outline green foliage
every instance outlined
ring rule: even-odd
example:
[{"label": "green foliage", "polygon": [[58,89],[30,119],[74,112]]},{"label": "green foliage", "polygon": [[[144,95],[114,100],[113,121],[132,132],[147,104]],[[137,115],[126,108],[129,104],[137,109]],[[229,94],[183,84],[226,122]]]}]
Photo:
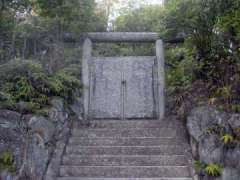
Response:
[{"label": "green foliage", "polygon": [[226,145],[227,145],[233,142],[234,141],[234,137],[232,135],[228,134],[224,134],[221,138],[222,142]]},{"label": "green foliage", "polygon": [[70,73],[67,73],[69,72],[65,70],[61,70],[58,72],[53,76],[49,78],[49,84],[48,84],[50,89],[53,93],[54,94],[62,97],[68,101],[69,102],[73,101],[74,96],[74,92],[80,89],[81,88],[80,81]]},{"label": "green foliage", "polygon": [[53,96],[58,96],[63,97],[66,101],[71,102],[74,96],[74,92],[81,88],[80,82],[75,75],[73,71],[69,71],[73,68],[70,67],[57,72],[53,75],[49,75],[45,73],[41,65],[32,61],[21,60],[23,61],[12,61],[6,64],[0,66],[0,80],[1,84],[0,89],[0,105],[3,107],[24,112],[41,112],[41,109],[47,106],[49,102],[49,98]]},{"label": "green foliage", "polygon": [[202,171],[205,167],[205,165],[199,161],[194,161],[194,167],[197,172],[198,172]]},{"label": "green foliage", "polygon": [[164,6],[145,6],[141,8],[130,11],[118,17],[115,23],[115,31],[157,31],[163,39],[172,39],[181,37],[185,37],[185,43],[180,45],[178,44],[165,44],[166,54],[167,75],[166,77],[169,90],[180,89],[187,90],[181,87],[190,87],[195,80],[202,80],[209,88],[210,94],[213,98],[217,98],[217,105],[221,105],[223,110],[239,112],[239,103],[234,104],[234,99],[238,99],[239,95],[239,61],[240,53],[239,49],[240,43],[240,0],[231,0],[227,1],[223,0],[216,1],[208,0],[167,0]]},{"label": "green foliage", "polygon": [[214,134],[218,136],[220,141],[224,144],[222,145],[224,145],[229,148],[234,147],[235,147],[236,143],[236,139],[234,135],[230,134],[228,130],[224,126],[216,124],[217,125],[214,125],[208,128],[204,134],[202,135],[209,134]]},{"label": "green foliage", "polygon": [[188,50],[184,48],[176,48],[174,49],[170,49],[166,51],[166,61],[169,68],[167,71],[167,77],[166,75],[168,87],[169,86],[172,87],[183,87],[187,88],[191,83],[194,79],[194,75],[193,72],[195,68],[194,65],[192,57],[189,54]]},{"label": "green foliage", "polygon": [[7,151],[8,152],[4,152],[1,156],[0,154],[0,172],[7,171],[11,173],[15,173],[16,171],[16,167],[14,161],[14,159],[12,153],[11,153]]},{"label": "green foliage", "polygon": [[[0,1],[0,64],[4,63],[16,57],[31,58],[41,61],[46,69],[50,66],[63,64],[55,68],[52,75],[47,75],[39,62],[34,64],[32,68],[17,61],[13,61],[0,67],[0,96],[1,106],[11,107],[16,109],[18,105],[24,102],[25,106],[37,109],[47,105],[49,96],[58,95],[70,101],[73,96],[73,89],[78,89],[80,85],[77,80],[80,76],[79,71],[75,74],[69,74],[69,70],[58,70],[67,64],[78,63],[78,56],[73,61],[70,50],[64,47],[58,51],[54,51],[54,45],[63,41],[63,37],[70,32],[77,35],[87,31],[105,31],[109,14],[109,7],[98,8],[94,0],[36,0]],[[165,44],[166,54],[167,76],[166,76],[169,89],[181,89],[185,91],[196,80],[203,80],[211,92],[212,98],[218,98],[221,110],[240,111],[239,103],[234,104],[234,100],[239,98],[240,66],[239,60],[240,54],[240,0],[220,0],[216,1],[208,0],[166,0],[165,6],[153,5],[148,5],[137,8],[125,8],[113,24],[113,31],[151,31],[158,32],[163,39],[172,39],[186,36],[185,43],[180,45]],[[142,46],[134,45],[130,48],[124,44],[101,49],[101,54],[120,55],[154,55],[153,45]],[[15,15],[24,12],[25,16]],[[108,1],[109,5],[117,1]],[[137,1],[131,1],[133,6]]]},{"label": "green foliage", "polygon": [[155,48],[154,44],[146,43],[148,44],[138,43],[130,43],[132,44],[127,43],[109,44],[103,43],[99,43],[94,46],[94,48],[93,55],[96,56],[104,57],[109,56],[137,56],[151,56],[155,54]]},{"label": "green foliage", "polygon": [[[103,27],[101,26],[105,27],[106,20],[104,14],[102,14],[99,16],[95,13],[96,5],[94,0],[82,0],[78,1],[74,0],[51,0],[53,1],[45,0],[35,0],[32,4],[33,7],[35,12],[41,16],[47,19],[51,19],[57,23],[59,27],[58,31],[66,30],[69,32],[73,32],[77,33],[89,31],[97,27],[101,28]],[[95,23],[96,27],[95,27],[91,24]]]},{"label": "green foliage", "polygon": [[216,90],[216,94],[219,96],[226,98],[230,98],[232,94],[232,87],[230,86],[223,86],[225,87],[221,87]]},{"label": "green foliage", "polygon": [[217,177],[221,175],[222,173],[222,167],[219,165],[214,163],[206,164],[203,163],[199,161],[195,161],[194,164],[195,169],[198,173],[202,173],[202,172],[208,175],[209,176],[213,177]]},{"label": "green foliage", "polygon": [[209,175],[213,177],[217,177],[221,175],[222,173],[222,167],[217,164],[213,163],[206,165],[205,170],[205,172]]},{"label": "green foliage", "polygon": [[139,9],[133,11],[129,11],[129,12],[117,18],[115,22],[114,23],[115,31],[138,32],[146,32],[144,31],[160,32],[160,30],[162,22],[161,20],[163,16],[163,10],[162,6],[158,5],[153,5],[155,6],[146,6]]},{"label": "green foliage", "polygon": [[236,113],[240,113],[240,104],[231,104],[230,106],[230,110]]},{"label": "green foliage", "polygon": [[91,31],[105,31],[107,27],[107,18],[104,10],[98,8],[94,0],[16,0],[4,0],[0,2],[0,37],[1,41],[0,46],[0,64],[4,63],[15,57],[26,59],[34,57],[34,59],[42,60],[44,52],[51,53],[52,49],[50,48],[55,43],[61,41],[70,33],[74,36],[77,42],[81,33]]},{"label": "green foliage", "polygon": [[47,106],[45,107],[44,108],[35,110],[35,112],[34,113],[41,116],[48,117],[49,115],[49,107]]},{"label": "green foliage", "polygon": [[230,12],[224,14],[218,18],[218,22],[216,26],[221,30],[229,35],[236,36],[237,39],[240,40],[240,11],[239,13],[240,5],[240,1],[238,0],[234,0],[236,1],[230,1],[229,3],[233,8],[228,11]]},{"label": "green foliage", "polygon": [[26,111],[37,108],[37,109],[42,107],[40,106],[43,105],[47,103],[47,97],[39,91],[41,91],[41,89],[37,89],[39,84],[35,81],[36,77],[40,76],[44,77],[44,73],[42,68],[40,64],[34,63],[30,61],[22,61],[18,60],[16,61],[10,61],[9,63],[1,65],[0,68],[0,81],[1,83],[0,88],[3,93],[5,98],[6,99],[1,101],[2,106],[5,106],[6,108],[13,109],[18,109],[17,104],[15,103],[22,102],[26,102],[24,105],[26,109]]},{"label": "green foliage", "polygon": [[209,134],[215,134],[221,136],[223,136],[226,132],[226,128],[223,126],[218,124],[214,124],[216,125],[213,125],[206,130],[206,133]]},{"label": "green foliage", "polygon": [[[197,22],[197,17],[196,13],[199,11],[196,7],[196,5],[198,1],[186,0],[170,0],[166,2],[164,10],[164,15],[162,18],[162,24],[164,31],[162,31],[161,35],[168,38],[172,38],[180,36],[185,34],[189,34],[193,32],[194,26],[196,26]],[[199,28],[200,27],[196,28],[199,29]]]}]

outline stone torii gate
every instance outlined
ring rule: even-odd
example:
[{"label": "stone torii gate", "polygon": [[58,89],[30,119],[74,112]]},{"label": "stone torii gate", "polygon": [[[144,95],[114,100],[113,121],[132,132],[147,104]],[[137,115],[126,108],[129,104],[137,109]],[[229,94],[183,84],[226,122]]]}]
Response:
[{"label": "stone torii gate", "polygon": [[[110,32],[108,33],[88,33],[88,35],[84,42],[83,49],[82,74],[83,90],[83,95],[84,119],[117,119],[121,120],[128,119],[163,119],[164,117],[165,106],[164,99],[165,80],[164,65],[164,56],[163,41],[159,37],[157,33],[147,32],[134,33],[132,32]],[[101,43],[135,42],[148,43],[156,43],[156,56],[149,57],[107,57],[101,58],[92,56],[92,43]]]}]

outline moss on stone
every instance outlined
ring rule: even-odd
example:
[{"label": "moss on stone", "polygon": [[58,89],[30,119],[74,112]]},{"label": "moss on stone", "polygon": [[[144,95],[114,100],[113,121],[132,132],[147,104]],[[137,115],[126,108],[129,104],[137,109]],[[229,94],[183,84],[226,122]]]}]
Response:
[{"label": "moss on stone", "polygon": [[12,153],[8,151],[4,152],[4,153],[0,155],[0,172],[7,171],[13,174],[17,173],[16,172],[16,166],[14,162],[14,158]]}]

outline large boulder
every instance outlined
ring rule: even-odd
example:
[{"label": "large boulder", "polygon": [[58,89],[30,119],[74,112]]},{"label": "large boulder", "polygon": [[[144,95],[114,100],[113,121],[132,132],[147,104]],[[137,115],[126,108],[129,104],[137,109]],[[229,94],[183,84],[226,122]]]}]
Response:
[{"label": "large boulder", "polygon": [[225,126],[226,126],[227,129],[228,127],[226,123],[227,121],[227,114],[223,113],[220,112],[209,106],[200,106],[202,107],[195,108],[190,114],[187,119],[187,128],[190,135],[192,137],[197,141],[199,142],[201,140],[208,129],[216,125]]},{"label": "large boulder", "polygon": [[54,124],[50,121],[44,117],[39,116],[35,116],[30,119],[30,120],[28,124],[30,131],[30,137],[28,143],[28,149],[27,153],[28,155],[27,162],[28,168],[29,168],[32,175],[33,176],[38,178],[36,180],[41,179],[41,177],[43,177],[47,167],[49,159],[54,147],[53,144],[53,137],[55,129]]},{"label": "large boulder", "polygon": [[240,125],[240,115],[235,114],[233,115],[217,111],[217,110],[212,107],[208,106],[203,106],[194,109],[190,114],[187,119],[187,127],[190,137],[190,142],[194,158],[205,164],[215,163],[219,165],[223,166],[222,177],[216,178],[205,176],[204,180],[216,179],[227,180],[239,180],[240,174],[240,146],[233,146],[229,147],[223,144],[221,137],[225,132],[229,134],[233,133],[238,136],[239,129]]},{"label": "large boulder", "polygon": [[49,164],[46,174],[46,180],[56,180],[59,174],[60,164],[61,166],[62,157],[64,153],[65,147],[69,137],[71,129],[70,128],[70,123],[66,123],[63,125],[63,129],[58,136],[57,139],[56,147],[53,153],[53,155]]},{"label": "large boulder", "polygon": [[[30,114],[24,115],[8,110],[0,110],[0,154],[6,152],[12,152],[17,168],[17,177],[6,171],[0,174],[0,180],[14,180],[18,177],[18,180],[42,180],[46,176],[47,172],[52,172],[51,176],[53,180],[57,176],[62,155],[64,152],[65,146],[69,137],[71,124],[69,120],[69,114],[67,109],[64,104],[64,100],[56,97],[52,99],[50,103],[51,107],[47,108],[48,116],[49,117],[37,116]],[[49,175],[47,179],[51,179]]]},{"label": "large boulder", "polygon": [[54,98],[50,101],[51,106],[52,106],[49,111],[49,119],[54,122],[57,123],[64,123],[68,117],[68,115],[65,110],[64,106],[64,102],[63,99],[56,97]]},{"label": "large boulder", "polygon": [[76,98],[72,105],[70,107],[74,114],[77,116],[78,120],[80,120],[80,122],[83,118],[83,102],[81,98]]},{"label": "large boulder", "polygon": [[213,162],[218,164],[222,164],[224,159],[223,152],[222,144],[218,136],[214,134],[207,134],[204,138],[200,140],[198,147],[199,158],[201,159],[203,163],[208,164],[213,163]]},{"label": "large boulder", "polygon": [[69,119],[69,115],[64,106],[64,101],[60,98],[52,98],[51,103],[52,107],[49,112],[49,117],[54,123],[56,127],[55,135],[56,145],[54,150],[52,154],[51,160],[48,166],[46,173],[46,180],[55,180],[57,176],[58,176],[62,158],[67,141],[69,137],[70,133],[71,124]]},{"label": "large boulder", "polygon": [[237,147],[233,149],[227,149],[227,151],[225,153],[224,164],[229,167],[233,168],[237,168],[239,171],[240,173],[240,147]]},{"label": "large boulder", "polygon": [[233,114],[229,120],[228,121],[229,124],[235,135],[240,138],[240,114]]},{"label": "large boulder", "polygon": [[55,128],[53,123],[45,118],[46,117],[39,116],[35,116],[31,118],[28,124],[28,126],[30,129],[32,134],[39,139],[39,144],[42,145],[46,144],[50,142],[53,136]]},{"label": "large boulder", "polygon": [[187,119],[187,128],[190,135],[190,142],[193,155],[194,158],[196,159],[200,158],[203,162],[208,163],[213,162],[211,161],[217,162],[221,162],[223,158],[223,151],[219,139],[216,135],[212,134],[211,135],[206,132],[208,132],[210,128],[217,126],[225,126],[227,127],[226,123],[227,115],[224,113],[219,112],[213,108],[209,106],[203,106],[196,108],[191,111],[190,114]]},{"label": "large boulder", "polygon": [[67,123],[69,116],[64,105],[64,101],[63,99],[58,97],[54,97],[50,102],[51,106],[52,106],[49,111],[49,119],[54,123],[56,128],[55,135],[56,137],[62,131],[65,124]]},{"label": "large boulder", "polygon": [[0,110],[0,155],[3,153],[7,151],[12,153],[15,159],[15,162],[17,166],[17,169],[19,169],[23,163],[25,146],[26,146],[25,132],[23,128],[23,123],[21,120],[21,114],[12,111],[6,110]]},{"label": "large boulder", "polygon": [[226,167],[228,168],[224,168],[222,174],[222,179],[220,180],[239,180],[240,176],[240,170],[239,170],[235,168]]},{"label": "large boulder", "polygon": [[5,171],[1,173],[0,176],[0,180],[15,180],[18,178],[14,177],[14,175],[6,171]]}]

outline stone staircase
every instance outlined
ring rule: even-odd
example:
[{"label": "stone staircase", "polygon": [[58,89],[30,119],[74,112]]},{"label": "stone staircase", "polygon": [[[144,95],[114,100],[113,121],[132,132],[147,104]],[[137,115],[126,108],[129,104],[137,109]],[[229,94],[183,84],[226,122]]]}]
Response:
[{"label": "stone staircase", "polygon": [[102,121],[91,121],[91,124],[88,128],[75,125],[64,156],[63,159],[58,180],[138,180],[192,180],[190,170],[188,153],[189,149],[185,136],[185,130],[182,124],[176,120],[162,121],[151,120],[127,121],[109,121],[106,120]]}]

